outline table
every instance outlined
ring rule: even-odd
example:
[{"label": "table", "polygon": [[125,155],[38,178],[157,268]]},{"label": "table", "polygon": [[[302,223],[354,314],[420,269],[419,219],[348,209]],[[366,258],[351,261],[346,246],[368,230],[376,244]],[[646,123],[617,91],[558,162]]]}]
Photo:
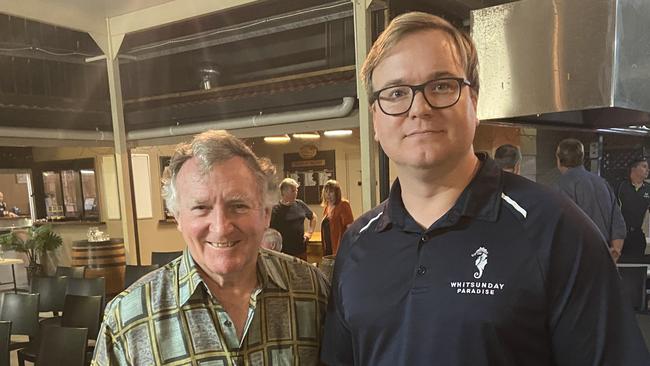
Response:
[{"label": "table", "polygon": [[13,284],[13,287],[14,293],[17,293],[17,289],[15,272],[14,265],[17,264],[22,264],[24,263],[22,259],[8,258],[6,259],[0,259],[0,266],[5,265],[11,265],[12,271],[12,281],[10,282],[0,282],[0,285]]}]

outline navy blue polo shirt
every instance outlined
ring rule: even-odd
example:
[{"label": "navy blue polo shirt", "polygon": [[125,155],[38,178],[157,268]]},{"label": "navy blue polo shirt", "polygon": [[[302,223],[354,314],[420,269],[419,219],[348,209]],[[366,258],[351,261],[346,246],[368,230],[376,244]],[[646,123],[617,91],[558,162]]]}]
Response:
[{"label": "navy blue polo shirt", "polygon": [[513,174],[502,172],[490,158],[479,156],[483,165],[451,209],[428,229],[421,228],[403,207],[399,180],[394,183],[388,199],[353,223],[344,236],[336,260],[321,356],[327,365],[500,365],[650,365],[650,359],[630,306],[623,302],[617,273],[604,240],[595,226],[575,204],[550,189]]}]

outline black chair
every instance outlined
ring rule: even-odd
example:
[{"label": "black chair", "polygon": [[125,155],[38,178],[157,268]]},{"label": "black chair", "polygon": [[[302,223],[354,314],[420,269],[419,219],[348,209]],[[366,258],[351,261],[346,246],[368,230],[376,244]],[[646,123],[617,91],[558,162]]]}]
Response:
[{"label": "black chair", "polygon": [[[39,315],[38,311],[39,301],[39,294],[27,294],[21,293],[17,294],[9,293],[4,293],[2,299],[2,304],[0,307],[0,320],[9,321],[12,323],[11,330],[11,335],[25,335],[32,339],[39,334]],[[10,342],[9,346],[9,350],[15,350],[27,346],[30,342]]]},{"label": "black chair", "polygon": [[11,321],[0,321],[0,366],[10,366],[10,352],[9,348],[11,335]]},{"label": "black chair", "polygon": [[124,288],[127,288],[143,276],[148,273],[159,268],[159,264],[154,264],[150,265],[126,265],[125,274],[125,284]]},{"label": "black chair", "polygon": [[[54,326],[73,328],[84,328],[88,330],[87,337],[90,340],[96,340],[98,336],[101,321],[102,309],[102,296],[88,296],[66,295],[62,318],[52,318],[42,322],[41,333],[47,328]],[[17,351],[18,360],[19,366],[24,366],[26,361],[33,362],[37,360],[43,338],[42,336],[32,342],[26,347]],[[87,353],[92,354],[94,347],[87,345]]]},{"label": "black chair", "polygon": [[161,267],[165,265],[175,259],[181,256],[184,253],[181,251],[174,251],[172,252],[152,252],[151,255],[151,263],[159,265]]},{"label": "black chair", "polygon": [[50,277],[36,276],[32,278],[31,289],[31,293],[39,293],[39,312],[52,312],[54,316],[57,316],[63,309],[67,285],[68,277]]},{"label": "black chair", "polygon": [[66,295],[93,296],[102,296],[102,312],[106,303],[105,280],[103,277],[99,277],[95,278],[69,278],[66,291]]},{"label": "black chair", "polygon": [[58,266],[54,275],[58,277],[65,276],[72,278],[84,278],[85,276],[85,266],[81,266],[65,267]]},{"label": "black chair", "polygon": [[54,327],[47,327],[43,329],[42,339],[36,362],[36,366],[59,366],[63,365],[70,366],[84,366],[86,358],[86,347],[88,330],[84,328]]},{"label": "black chair", "polygon": [[639,266],[637,267],[619,267],[618,269],[622,281],[623,293],[629,304],[637,311],[647,311],[646,292],[647,266]]}]

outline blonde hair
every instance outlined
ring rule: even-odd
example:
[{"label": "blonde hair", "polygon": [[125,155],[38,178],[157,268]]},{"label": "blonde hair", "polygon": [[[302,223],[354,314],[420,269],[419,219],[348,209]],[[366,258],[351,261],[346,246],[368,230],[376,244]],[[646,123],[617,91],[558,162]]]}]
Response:
[{"label": "blonde hair", "polygon": [[328,180],[323,187],[321,194],[321,206],[325,208],[328,204],[328,198],[327,196],[328,192],[335,192],[335,205],[342,201],[342,195],[340,185],[336,180]]},{"label": "blonde hair", "polygon": [[421,12],[410,12],[395,17],[373,44],[361,69],[361,77],[369,100],[372,100],[373,89],[372,84],[372,75],[374,70],[383,60],[394,46],[406,36],[419,31],[432,30],[439,30],[448,34],[455,45],[458,53],[460,63],[464,70],[466,79],[471,83],[470,87],[476,98],[479,93],[478,56],[473,42],[469,36],[456,28],[447,21],[437,16]]}]

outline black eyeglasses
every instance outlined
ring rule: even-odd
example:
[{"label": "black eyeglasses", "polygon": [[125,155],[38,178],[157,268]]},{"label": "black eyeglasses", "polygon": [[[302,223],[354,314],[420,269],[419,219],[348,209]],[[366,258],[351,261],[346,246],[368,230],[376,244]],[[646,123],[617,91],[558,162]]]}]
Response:
[{"label": "black eyeglasses", "polygon": [[441,78],[428,81],[419,85],[403,85],[391,86],[380,90],[372,94],[371,104],[377,101],[379,106],[383,113],[392,116],[400,115],[409,111],[413,103],[417,91],[422,91],[424,98],[431,108],[438,109],[442,109],[450,107],[456,104],[460,98],[462,87],[466,85],[471,86],[470,82],[463,78]]}]

